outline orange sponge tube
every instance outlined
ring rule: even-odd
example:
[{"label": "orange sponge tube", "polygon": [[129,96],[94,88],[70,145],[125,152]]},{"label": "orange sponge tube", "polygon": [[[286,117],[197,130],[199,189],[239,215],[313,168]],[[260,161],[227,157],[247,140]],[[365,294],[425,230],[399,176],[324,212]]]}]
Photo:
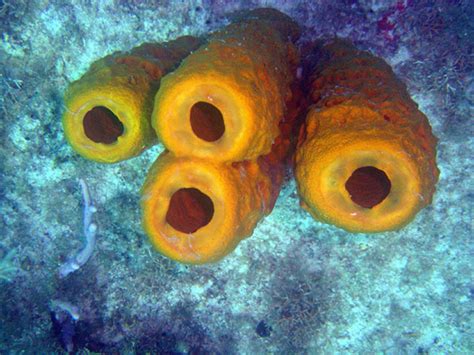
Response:
[{"label": "orange sponge tube", "polygon": [[439,173],[435,160],[436,154],[436,139],[433,135],[427,118],[419,110],[408,94],[406,88],[396,77],[389,66],[383,60],[357,49],[347,42],[339,40],[319,49],[319,60],[314,67],[310,85],[311,100],[313,104],[307,114],[306,123],[301,133],[295,159],[295,168],[297,183],[303,206],[318,220],[336,225],[352,232],[378,232],[398,229],[410,222],[420,209],[431,203]]},{"label": "orange sponge tube", "polygon": [[177,157],[169,152],[164,152],[156,161],[151,168],[142,189],[142,198],[141,202],[144,228],[155,248],[167,257],[183,263],[200,264],[217,261],[232,251],[241,240],[251,235],[258,221],[272,210],[283,176],[277,173],[277,184],[271,183],[274,176],[269,169],[256,162],[245,162],[228,165],[196,158]]},{"label": "orange sponge tube", "polygon": [[156,136],[150,124],[154,96],[159,88],[161,78],[180,63],[189,52],[200,46],[198,38],[187,36],[166,43],[158,44],[144,44],[126,53],[120,52],[108,56],[95,62],[84,76],[70,85],[65,96],[65,104],[66,108],[63,118],[64,133],[71,146],[80,154],[86,158],[105,163],[114,163],[137,155],[156,141]]},{"label": "orange sponge tube", "polygon": [[193,156],[203,158],[210,158],[216,161],[228,162],[254,159],[270,152],[274,140],[279,135],[278,124],[285,114],[286,108],[285,103],[291,96],[290,86],[294,79],[298,57],[296,50],[292,43],[299,35],[299,28],[289,17],[273,9],[259,9],[247,13],[230,25],[210,36],[209,42],[187,57],[176,71],[164,78],[155,99],[152,123],[161,142],[171,151],[179,156]]}]

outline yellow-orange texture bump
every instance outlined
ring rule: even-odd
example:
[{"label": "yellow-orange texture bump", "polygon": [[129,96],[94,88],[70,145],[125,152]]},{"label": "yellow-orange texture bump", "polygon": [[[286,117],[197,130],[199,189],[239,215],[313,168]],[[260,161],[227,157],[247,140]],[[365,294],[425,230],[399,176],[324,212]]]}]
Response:
[{"label": "yellow-orange texture bump", "polygon": [[199,40],[193,37],[187,36],[166,43],[158,44],[146,43],[128,52],[119,52],[108,56],[93,63],[87,73],[69,86],[65,96],[65,112],[63,116],[63,123],[65,135],[71,146],[80,154],[86,158],[105,163],[114,163],[137,155],[156,141],[156,136],[150,124],[154,96],[159,88],[161,77],[174,68],[190,51],[200,46]]},{"label": "yellow-orange texture bump", "polygon": [[178,156],[193,156],[227,162],[254,159],[261,155],[269,153],[274,139],[279,135],[278,124],[285,114],[285,103],[291,95],[290,85],[293,81],[297,55],[292,42],[299,36],[299,28],[289,17],[274,9],[258,9],[245,14],[242,18],[210,36],[209,42],[187,57],[176,71],[164,78],[159,91],[156,96],[152,122],[159,138],[164,145]]},{"label": "yellow-orange texture bump", "polygon": [[431,202],[439,173],[435,161],[435,149],[436,141],[428,121],[410,98],[404,85],[397,79],[389,66],[382,60],[362,51],[343,41],[336,41],[319,49],[319,60],[314,67],[310,85],[311,100],[313,104],[308,113],[305,127],[301,134],[296,156],[296,178],[303,206],[317,219],[356,232],[376,232],[398,229],[411,221],[419,210]]}]

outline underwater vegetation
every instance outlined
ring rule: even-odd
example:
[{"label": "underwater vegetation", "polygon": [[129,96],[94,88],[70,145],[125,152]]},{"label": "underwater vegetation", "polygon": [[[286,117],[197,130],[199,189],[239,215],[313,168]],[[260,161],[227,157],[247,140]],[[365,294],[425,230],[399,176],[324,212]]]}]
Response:
[{"label": "underwater vegetation", "polygon": [[[247,3],[220,1],[124,1],[118,0],[65,2],[24,0],[0,2],[2,36],[0,43],[0,233],[0,351],[6,353],[67,352],[203,354],[322,353],[470,353],[474,347],[469,318],[473,311],[472,246],[472,106],[474,99],[472,68],[473,9],[467,1],[254,1]],[[373,137],[390,137],[390,144],[379,144],[378,153],[363,162],[340,165],[344,152],[353,153],[351,142],[368,141],[369,131]],[[324,166],[324,150],[337,153],[338,168],[307,188],[298,168],[316,173],[305,160],[309,157]],[[314,203],[310,195],[318,185],[332,192]],[[249,17],[247,11],[264,6],[276,9],[265,20],[264,11]],[[350,222],[355,204],[357,214],[367,214],[358,226]],[[403,214],[384,219],[384,204]],[[387,156],[408,158],[390,165]],[[339,141],[328,139],[332,134],[353,138]],[[319,146],[316,155],[308,146]]]}]

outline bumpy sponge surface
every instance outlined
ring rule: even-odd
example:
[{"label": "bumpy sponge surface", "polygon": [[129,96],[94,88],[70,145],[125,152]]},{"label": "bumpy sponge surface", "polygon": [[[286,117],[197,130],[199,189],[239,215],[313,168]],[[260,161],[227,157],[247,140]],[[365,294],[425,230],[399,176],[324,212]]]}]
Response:
[{"label": "bumpy sponge surface", "polygon": [[278,124],[285,114],[285,102],[291,98],[290,86],[293,81],[296,68],[297,54],[292,42],[299,34],[299,27],[288,17],[274,9],[259,9],[246,14],[235,22],[210,36],[209,42],[187,57],[176,71],[164,78],[160,89],[156,96],[152,119],[152,123],[162,143],[171,151],[180,156],[192,156],[226,162],[254,159],[270,152],[273,141],[279,135]]},{"label": "bumpy sponge surface", "polygon": [[339,226],[352,232],[376,232],[399,229],[413,219],[417,212],[431,202],[439,173],[435,161],[436,140],[432,133],[428,120],[419,110],[408,94],[404,85],[397,79],[389,66],[382,60],[357,49],[347,42],[337,41],[318,49],[319,61],[315,64],[310,82],[311,99],[313,103],[306,118],[306,125],[300,137],[296,155],[296,177],[302,204],[316,219]]},{"label": "bumpy sponge surface", "polygon": [[143,226],[151,241],[158,251],[175,260],[185,263],[199,264],[217,261],[232,251],[242,239],[249,236],[260,219],[271,211],[276,197],[274,193],[271,177],[257,162],[245,162],[227,165],[197,158],[177,157],[173,153],[165,152],[155,162],[149,172],[142,190],[142,200]]}]

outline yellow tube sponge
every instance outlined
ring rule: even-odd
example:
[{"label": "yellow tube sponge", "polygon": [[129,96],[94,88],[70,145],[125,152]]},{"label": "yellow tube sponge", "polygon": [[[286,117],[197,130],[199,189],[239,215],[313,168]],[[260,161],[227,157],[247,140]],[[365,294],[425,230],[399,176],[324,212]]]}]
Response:
[{"label": "yellow tube sponge", "polygon": [[200,264],[217,261],[232,251],[242,239],[249,236],[260,219],[271,211],[276,197],[271,178],[257,162],[243,162],[230,165],[194,158],[177,157],[172,153],[166,152],[160,155],[149,171],[142,190],[142,198],[141,202],[144,228],[155,248],[167,257],[183,263]]},{"label": "yellow tube sponge", "polygon": [[105,163],[114,163],[137,155],[156,141],[156,136],[150,124],[150,119],[154,96],[158,89],[161,77],[174,68],[191,51],[200,45],[199,39],[187,36],[162,44],[144,44],[127,53],[119,52],[96,61],[85,75],[70,85],[65,96],[65,112],[62,120],[66,138],[72,147],[85,158]]},{"label": "yellow tube sponge", "polygon": [[176,71],[164,78],[155,99],[152,123],[161,142],[171,151],[179,156],[193,156],[227,162],[254,159],[261,155],[269,153],[274,139],[279,135],[278,124],[283,117],[286,109],[285,103],[291,96],[290,86],[294,79],[295,66],[298,56],[292,43],[299,35],[298,26],[288,17],[274,9],[259,9],[247,13],[236,22],[211,35],[209,42],[187,57]]},{"label": "yellow tube sponge", "polygon": [[435,163],[436,149],[436,139],[433,135],[427,118],[419,110],[408,94],[404,85],[397,79],[389,66],[382,60],[362,51],[343,41],[336,41],[321,48],[310,84],[311,99],[313,103],[306,118],[306,124],[300,138],[295,159],[297,183],[303,206],[317,219],[354,232],[378,232],[398,229],[410,222],[419,210],[431,203],[439,173]]}]

